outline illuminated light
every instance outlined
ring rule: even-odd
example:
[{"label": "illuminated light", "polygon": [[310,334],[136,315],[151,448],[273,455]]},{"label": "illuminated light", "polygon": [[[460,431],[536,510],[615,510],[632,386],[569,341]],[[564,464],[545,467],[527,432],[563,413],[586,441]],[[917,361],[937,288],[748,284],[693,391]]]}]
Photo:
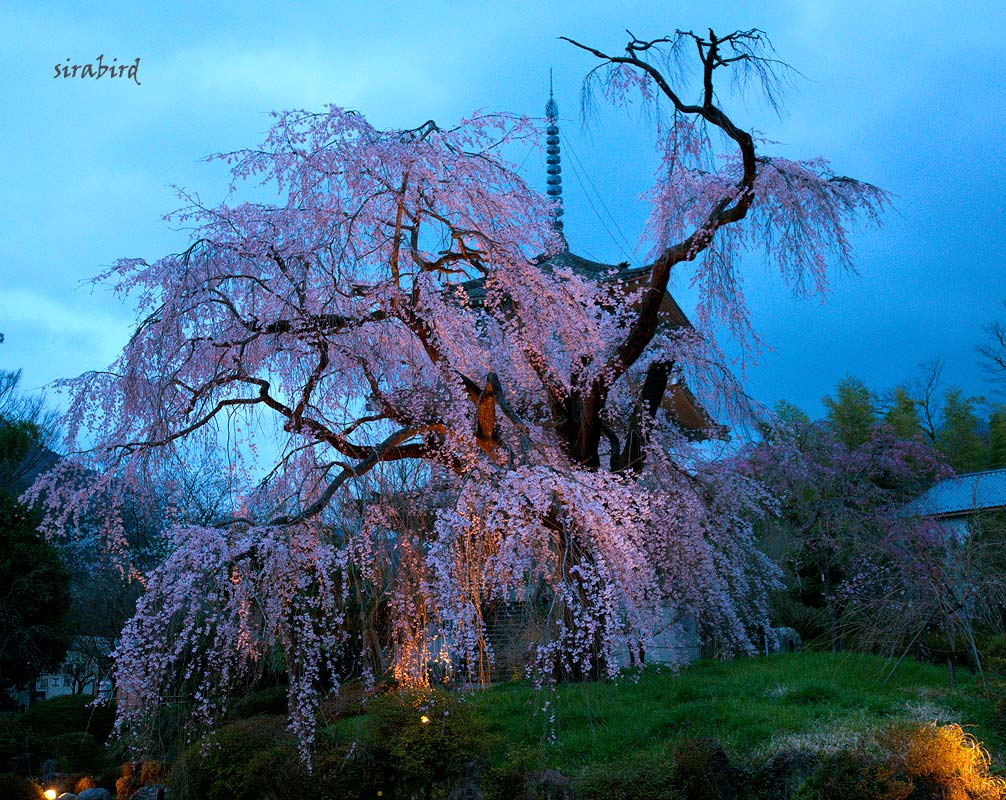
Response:
[{"label": "illuminated light", "polygon": [[48,800],[55,800],[57,796],[57,791],[51,788],[44,791],[44,797]]},{"label": "illuminated light", "polygon": [[421,715],[420,720],[421,724],[426,725],[430,723],[430,718],[425,715]]}]

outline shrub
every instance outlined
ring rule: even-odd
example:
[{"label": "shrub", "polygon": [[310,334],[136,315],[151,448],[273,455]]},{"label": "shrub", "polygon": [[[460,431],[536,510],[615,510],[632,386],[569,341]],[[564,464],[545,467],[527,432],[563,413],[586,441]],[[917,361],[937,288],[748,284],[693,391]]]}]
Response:
[{"label": "shrub", "polygon": [[[624,764],[609,764],[594,766],[585,771],[576,784],[577,794],[587,800],[638,800],[643,797],[652,800],[683,800],[688,796],[681,794],[675,782],[669,779],[675,765],[668,754],[657,756],[638,757]],[[500,795],[508,798],[522,795]]]},{"label": "shrub", "polygon": [[45,754],[57,760],[59,770],[63,772],[77,772],[89,769],[100,768],[103,757],[103,748],[91,734],[81,731],[71,731],[49,737],[45,744]]},{"label": "shrub", "polygon": [[0,713],[0,771],[30,771],[30,765],[33,761],[37,762],[40,749],[40,738],[24,725],[20,715],[9,713]]},{"label": "shrub", "polygon": [[22,717],[22,723],[36,734],[46,738],[73,731],[87,731],[99,742],[104,743],[108,738],[114,725],[115,713],[114,703],[91,707],[92,697],[79,695],[67,695],[46,700],[35,704]]},{"label": "shrub", "polygon": [[167,765],[157,761],[144,761],[123,763],[119,768],[119,775],[114,781],[114,792],[117,797],[124,798],[129,798],[141,787],[164,783],[167,773]]},{"label": "shrub", "polygon": [[97,788],[104,788],[113,796],[117,796],[117,783],[122,773],[119,765],[107,768],[98,775],[95,781]]},{"label": "shrub", "polygon": [[485,724],[469,707],[448,693],[435,690],[389,692],[370,701],[362,746],[369,751],[366,757],[375,767],[375,779],[385,782],[390,790],[429,795],[435,787],[448,786],[463,775],[470,764],[488,751],[489,739]]},{"label": "shrub", "polygon": [[679,791],[681,796],[694,800],[719,800],[731,797],[730,774],[730,766],[726,754],[715,740],[690,738],[677,743],[674,752],[670,781]]},{"label": "shrub", "polygon": [[1000,679],[989,680],[985,698],[990,709],[990,723],[993,730],[1001,737],[1006,737],[1006,682]]},{"label": "shrub", "polygon": [[971,800],[1000,800],[1006,793],[1006,780],[990,775],[988,754],[977,740],[955,724],[943,725],[930,724],[922,726],[896,727],[887,729],[878,737],[882,746],[917,787],[915,796],[924,797],[967,798]]},{"label": "shrub", "polygon": [[235,701],[230,711],[229,717],[233,720],[240,720],[262,715],[279,715],[286,714],[288,709],[287,694],[287,687],[281,686],[275,686],[256,690]]},{"label": "shrub", "polygon": [[532,775],[542,767],[541,752],[524,744],[507,748],[504,764],[489,769],[483,777],[482,786],[487,800],[510,800],[524,797],[527,793],[528,784]]},{"label": "shrub", "polygon": [[736,797],[746,800],[777,800],[794,797],[799,787],[819,766],[819,755],[798,748],[775,752],[734,772],[733,779]]},{"label": "shrub", "polygon": [[983,666],[987,672],[1001,677],[1006,677],[1006,635],[1000,634],[985,636],[980,642],[979,649]]},{"label": "shrub", "polygon": [[824,756],[819,766],[800,786],[793,800],[905,800],[910,797],[914,787],[911,783],[895,776],[891,770],[861,748],[846,750]]},{"label": "shrub", "polygon": [[6,800],[44,800],[43,790],[37,784],[25,778],[10,774],[0,774],[0,796]]},{"label": "shrub", "polygon": [[390,800],[394,797],[386,783],[386,769],[375,761],[372,751],[355,743],[347,746],[334,742],[323,742],[317,747],[313,757],[313,797],[317,800],[355,800],[362,796],[366,786],[368,796],[383,797]]},{"label": "shrub", "polygon": [[999,800],[1006,795],[1006,781],[990,775],[988,755],[977,741],[955,724],[941,726],[931,724],[892,726],[876,733],[872,742],[864,739],[859,747],[825,756],[820,765],[800,786],[795,800],[840,800],[860,798],[874,800]]},{"label": "shrub", "polygon": [[342,684],[337,692],[330,694],[321,702],[320,716],[327,724],[340,719],[365,713],[370,698],[381,692],[380,688],[369,689],[363,680],[353,680]]},{"label": "shrub", "polygon": [[92,775],[83,773],[79,773],[68,776],[63,782],[66,791],[75,794],[79,794],[85,790],[98,787],[98,783]]},{"label": "shrub", "polygon": [[307,777],[298,758],[296,746],[285,726],[285,718],[277,716],[265,717],[259,716],[225,725],[185,750],[172,769],[169,780],[177,800],[248,800],[270,797],[280,800],[298,800],[311,795],[307,790]]}]

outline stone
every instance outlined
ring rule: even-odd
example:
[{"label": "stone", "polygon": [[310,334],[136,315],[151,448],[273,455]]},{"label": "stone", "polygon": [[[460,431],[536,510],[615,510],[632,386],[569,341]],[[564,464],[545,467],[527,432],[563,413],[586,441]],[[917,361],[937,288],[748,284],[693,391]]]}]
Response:
[{"label": "stone", "polygon": [[[130,800],[171,800],[171,789],[161,783],[156,785],[146,786],[139,789],[130,797]],[[158,791],[162,791],[164,795],[158,795]]]},{"label": "stone", "polygon": [[474,761],[467,764],[462,775],[452,787],[448,795],[448,800],[485,800],[485,793],[481,785],[484,774],[484,770],[480,761]]},{"label": "stone", "polygon": [[112,800],[112,797],[108,790],[104,788],[91,788],[83,791],[76,796],[76,800]]},{"label": "stone", "polygon": [[794,629],[790,627],[777,627],[772,629],[773,636],[769,637],[766,643],[767,647],[767,652],[776,653],[792,653],[802,650],[802,640],[798,632]]},{"label": "stone", "polygon": [[527,796],[547,800],[574,800],[570,779],[555,770],[549,769],[544,769],[530,775],[527,786]]}]

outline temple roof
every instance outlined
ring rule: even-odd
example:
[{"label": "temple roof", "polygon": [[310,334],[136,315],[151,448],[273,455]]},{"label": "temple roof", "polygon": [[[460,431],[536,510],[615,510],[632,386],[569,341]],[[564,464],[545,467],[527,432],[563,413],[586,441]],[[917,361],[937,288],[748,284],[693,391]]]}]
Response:
[{"label": "temple roof", "polygon": [[[548,256],[539,256],[535,261],[544,271],[551,272],[560,269],[568,269],[581,276],[604,283],[618,284],[627,289],[635,288],[649,280],[650,267],[631,268],[627,262],[607,264],[587,259],[572,252],[567,245],[563,231],[563,214],[561,160],[558,121],[558,107],[553,95],[550,75],[550,92],[545,111],[547,120],[546,137],[547,193],[556,203],[552,224],[565,246],[558,252]],[[661,404],[689,437],[698,440],[713,438],[725,438],[726,428],[716,423],[683,382],[668,384]],[[670,328],[692,328],[691,322],[670,294],[665,291],[660,308],[660,322]],[[486,295],[484,276],[460,284],[473,306],[482,306]]]},{"label": "temple roof", "polygon": [[978,472],[962,474],[942,481],[905,506],[904,513],[911,516],[927,516],[946,517],[970,514],[980,511],[986,511],[1006,508],[1006,469],[995,469]]},{"label": "temple roof", "polygon": [[[581,276],[602,282],[619,284],[629,289],[646,281],[650,274],[650,267],[630,268],[627,263],[609,264],[594,261],[575,254],[566,248],[550,257],[540,257],[535,261],[544,271],[549,272],[559,269],[568,269]],[[689,438],[700,440],[712,438],[726,438],[726,429],[712,418],[703,406],[683,382],[668,384],[662,404]],[[692,328],[691,322],[670,294],[665,291],[660,310],[661,323],[673,328]],[[481,277],[460,284],[473,306],[481,306],[485,299],[485,278]]]}]

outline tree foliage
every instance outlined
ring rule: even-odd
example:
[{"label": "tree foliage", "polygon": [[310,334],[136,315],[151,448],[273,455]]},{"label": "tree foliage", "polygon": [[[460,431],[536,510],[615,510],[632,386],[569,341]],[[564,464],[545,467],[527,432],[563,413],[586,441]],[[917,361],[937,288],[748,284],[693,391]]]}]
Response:
[{"label": "tree foliage", "polygon": [[942,423],[936,438],[936,444],[952,466],[959,472],[971,472],[983,469],[986,465],[986,448],[980,432],[981,423],[975,411],[976,398],[966,397],[959,388],[951,388],[946,391],[942,413]]},{"label": "tree foliage", "polygon": [[877,412],[874,399],[870,391],[862,381],[851,376],[846,376],[837,385],[835,398],[828,396],[823,399],[827,412],[827,417],[832,429],[851,451],[869,440],[873,429],[877,421]]},{"label": "tree foliage", "polygon": [[746,447],[739,456],[741,468],[764,482],[780,501],[779,517],[766,520],[763,535],[774,539],[774,545],[788,572],[788,596],[805,608],[821,610],[817,615],[806,613],[785,620],[803,627],[803,635],[820,636],[837,648],[853,625],[865,619],[864,610],[870,607],[878,634],[882,630],[873,603],[911,585],[913,597],[921,584],[912,577],[922,563],[942,559],[943,545],[928,523],[915,520],[902,513],[905,505],[940,479],[953,474],[936,450],[920,437],[902,438],[887,424],[875,421],[866,431],[866,439],[857,434],[850,446],[848,415],[832,415],[817,423],[784,407],[785,413],[772,435]]},{"label": "tree foliage", "polygon": [[33,468],[48,419],[40,401],[25,397],[18,391],[19,373],[0,373],[0,691],[26,682],[62,660],[68,645],[66,622],[70,601],[69,574],[58,551],[37,533],[40,515],[22,506],[16,499],[24,475]]},{"label": "tree foliage", "polygon": [[[257,180],[278,191],[277,205],[241,201],[208,207],[192,197],[175,219],[193,230],[189,249],[159,260],[125,259],[99,278],[138,303],[140,324],[112,367],[67,382],[69,447],[101,460],[103,477],[85,488],[69,462],[35,489],[49,504],[51,531],[81,519],[90,501],[123,487],[139,493],[162,461],[228,441],[228,466],[247,488],[233,495],[233,516],[217,525],[175,525],[173,554],[153,573],[117,656],[124,722],[139,724],[179,679],[193,691],[194,707],[206,719],[219,713],[223,697],[271,647],[281,647],[289,670],[293,724],[308,737],[319,685],[337,683],[351,617],[386,623],[394,647],[388,664],[363,624],[363,668],[421,683],[435,658],[478,677],[492,660],[483,617],[494,603],[532,599],[544,609],[546,634],[532,656],[538,674],[594,675],[617,668],[620,652],[643,652],[671,608],[693,613],[726,649],[747,650],[766,618],[765,595],[773,571],[753,546],[748,520],[762,497],[756,484],[722,463],[708,463],[662,403],[670,388],[688,381],[713,409],[738,408],[741,399],[712,340],[714,323],[751,340],[739,266],[742,252],[759,249],[797,292],[823,289],[829,263],[850,264],[849,224],[876,220],[887,199],[880,189],[833,173],[825,160],[795,161],[771,155],[721,107],[715,88],[723,76],[748,80],[774,103],[779,65],[763,32],[752,30],[721,37],[684,32],[647,42],[634,38],[616,55],[573,42],[597,60],[589,81],[617,104],[639,97],[665,113],[648,232],[653,260],[632,277],[595,280],[550,264],[563,244],[550,223],[556,207],[530,189],[501,155],[507,144],[537,139],[533,124],[509,115],[477,115],[449,128],[430,122],[406,130],[378,130],[356,111],[281,112],[262,146],[225,155],[237,187]],[[699,329],[664,322],[660,312],[672,269],[687,269],[699,293]],[[426,507],[422,525],[402,525],[411,492]],[[110,509],[103,534],[114,544],[122,538],[121,523]],[[392,480],[398,464],[417,465],[407,486]],[[698,85],[687,79],[697,54]]]},{"label": "tree foliage", "polygon": [[911,438],[922,435],[923,431],[918,409],[918,404],[911,397],[906,387],[900,386],[894,390],[891,406],[884,415],[884,420],[900,438]]}]

